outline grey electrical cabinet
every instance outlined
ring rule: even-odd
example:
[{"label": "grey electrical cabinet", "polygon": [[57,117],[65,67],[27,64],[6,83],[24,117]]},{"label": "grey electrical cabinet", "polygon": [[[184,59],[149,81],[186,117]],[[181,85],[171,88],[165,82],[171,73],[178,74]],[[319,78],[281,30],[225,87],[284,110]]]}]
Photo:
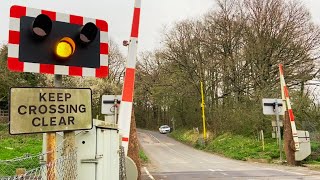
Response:
[{"label": "grey electrical cabinet", "polygon": [[[105,121],[95,120],[94,118],[93,122],[94,126],[91,130],[76,131],[76,147],[77,165],[76,169],[77,173],[77,180],[104,180],[108,179],[117,180],[119,179],[119,146],[120,141],[118,128],[111,124],[106,124]],[[56,137],[57,143],[56,141],[57,146],[61,146],[62,149],[63,139],[63,133],[59,132]],[[44,135],[43,142],[43,153],[46,149],[46,139]],[[62,179],[63,177],[62,172],[57,172],[57,179]],[[62,151],[57,151],[57,159],[62,159],[61,154]],[[44,163],[46,159],[44,155]]]}]

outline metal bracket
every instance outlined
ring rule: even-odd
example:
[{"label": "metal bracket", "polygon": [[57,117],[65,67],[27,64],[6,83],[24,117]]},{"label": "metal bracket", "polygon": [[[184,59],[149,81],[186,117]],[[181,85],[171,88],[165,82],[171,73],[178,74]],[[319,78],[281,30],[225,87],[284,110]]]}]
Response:
[{"label": "metal bracket", "polygon": [[83,163],[96,163],[97,164],[98,163],[98,159],[99,159],[103,158],[103,154],[99,155],[97,155],[96,154],[95,159],[81,159],[80,162]]},{"label": "metal bracket", "polygon": [[99,155],[95,155],[97,156],[94,158],[99,159],[103,158],[103,154]]},{"label": "metal bracket", "polygon": [[83,163],[96,163],[97,165],[98,161],[97,159],[81,159],[80,162]]}]

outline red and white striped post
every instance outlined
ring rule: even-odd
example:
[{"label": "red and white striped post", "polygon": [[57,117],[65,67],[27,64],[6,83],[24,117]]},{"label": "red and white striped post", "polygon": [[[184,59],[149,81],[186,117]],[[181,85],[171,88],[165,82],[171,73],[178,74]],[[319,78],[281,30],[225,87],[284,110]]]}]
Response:
[{"label": "red and white striped post", "polygon": [[296,127],[295,122],[293,111],[291,105],[288,88],[286,85],[284,77],[283,69],[283,65],[281,64],[279,64],[280,79],[281,85],[281,89],[282,99],[285,100],[283,108],[285,109],[287,105],[288,116],[289,114],[289,119],[291,124],[291,128],[293,137],[293,140],[295,144],[295,150],[298,151],[300,150],[300,148],[298,136]]},{"label": "red and white striped post", "polygon": [[133,19],[132,25],[131,34],[129,45],[128,58],[126,63],[126,67],[123,87],[122,94],[122,100],[120,105],[119,114],[118,125],[120,133],[122,136],[122,144],[125,150],[125,154],[127,155],[129,142],[130,127],[132,110],[133,102],[134,84],[135,78],[135,71],[137,52],[138,39],[139,29],[140,16],[141,0],[135,0]]}]

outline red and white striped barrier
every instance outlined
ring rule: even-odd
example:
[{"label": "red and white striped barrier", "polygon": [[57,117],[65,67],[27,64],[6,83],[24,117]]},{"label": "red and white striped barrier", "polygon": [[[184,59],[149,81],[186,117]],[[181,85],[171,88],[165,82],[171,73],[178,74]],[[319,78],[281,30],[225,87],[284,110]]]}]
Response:
[{"label": "red and white striped barrier", "polygon": [[[93,19],[74,15],[58,13],[56,12],[14,5],[10,10],[9,34],[8,47],[8,68],[13,71],[22,72],[47,73],[45,74],[57,74],[75,76],[89,76],[103,78],[108,76],[108,25],[106,21],[97,19]],[[20,18],[24,16],[36,17],[40,14],[44,14],[48,16],[52,21],[57,21],[80,25],[83,25],[88,22],[93,22],[100,30],[100,68],[91,68],[71,66],[48,64],[33,63],[27,62],[23,62],[19,60],[19,54],[20,32]]]},{"label": "red and white striped barrier", "polygon": [[128,149],[130,130],[131,118],[133,102],[134,85],[135,77],[135,71],[137,52],[138,39],[139,29],[140,16],[141,0],[135,0],[133,19],[132,25],[131,34],[129,45],[128,58],[126,64],[126,68],[125,72],[124,83],[122,93],[122,100],[120,105],[119,114],[118,125],[120,133],[122,137],[122,144],[125,150],[125,154],[127,155]]},{"label": "red and white striped barrier", "polygon": [[283,69],[283,65],[281,64],[279,64],[280,79],[281,85],[281,92],[282,98],[285,102],[283,103],[284,105],[283,109],[284,108],[285,110],[287,105],[287,110],[289,115],[289,119],[291,124],[291,127],[293,138],[295,145],[295,150],[298,151],[300,150],[300,146],[298,136],[296,127],[295,122],[295,120],[293,112],[291,105],[288,88],[286,85],[284,77]]}]

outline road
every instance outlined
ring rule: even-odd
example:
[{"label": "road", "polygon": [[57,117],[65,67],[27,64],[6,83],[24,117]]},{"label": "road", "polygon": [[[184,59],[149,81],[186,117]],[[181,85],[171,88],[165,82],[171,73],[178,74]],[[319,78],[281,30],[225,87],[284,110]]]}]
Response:
[{"label": "road", "polygon": [[174,140],[170,138],[166,135],[155,132],[143,130],[138,130],[138,138],[144,150],[150,161],[150,164],[145,167],[142,167],[143,180],[190,180],[223,179],[266,179],[271,180],[288,179],[305,179],[320,180],[320,172],[310,170],[304,167],[292,167],[260,163],[248,162],[233,160],[229,159],[205,152],[197,150]]}]

